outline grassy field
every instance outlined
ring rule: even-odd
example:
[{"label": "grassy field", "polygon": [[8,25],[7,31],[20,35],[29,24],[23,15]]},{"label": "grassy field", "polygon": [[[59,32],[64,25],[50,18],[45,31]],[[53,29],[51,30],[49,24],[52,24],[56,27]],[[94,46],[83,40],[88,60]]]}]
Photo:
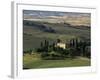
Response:
[{"label": "grassy field", "polygon": [[34,54],[30,55],[29,54],[25,54],[23,57],[23,63],[24,61],[23,66],[24,64],[23,68],[26,69],[30,69],[43,68],[49,68],[62,67],[75,67],[86,66],[90,66],[90,60],[86,58],[82,58],[70,59],[68,58],[64,60],[43,60],[41,59],[39,54],[35,54],[34,56]]}]

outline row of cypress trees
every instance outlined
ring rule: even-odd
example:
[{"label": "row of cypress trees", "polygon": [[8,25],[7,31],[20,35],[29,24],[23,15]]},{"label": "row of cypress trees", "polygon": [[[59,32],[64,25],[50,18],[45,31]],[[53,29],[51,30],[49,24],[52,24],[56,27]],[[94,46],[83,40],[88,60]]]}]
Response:
[{"label": "row of cypress trees", "polygon": [[70,42],[70,50],[71,48],[70,52],[72,49],[73,53],[73,56],[81,56],[90,57],[91,56],[90,52],[91,51],[86,48],[90,47],[90,42],[88,41],[82,40],[78,40],[78,38],[74,38],[76,39],[71,39]]},{"label": "row of cypress trees", "polygon": [[54,52],[61,53],[61,55],[65,54],[70,55],[70,57],[74,58],[76,56],[83,56],[90,57],[90,52],[87,52],[86,47],[91,45],[88,44],[90,43],[85,42],[87,41],[79,40],[78,38],[74,38],[70,40],[68,44],[66,41],[66,46],[69,46],[65,48],[67,49],[64,49],[59,47],[55,47],[56,43],[60,43],[62,41],[59,39],[57,39],[57,41],[52,43],[52,44],[48,42],[50,41],[44,40],[44,42],[40,42],[42,43],[39,45],[41,45],[39,49],[36,50],[39,52],[44,52],[48,54],[50,53],[48,52],[56,51]]},{"label": "row of cypress trees", "polygon": [[[46,54],[46,56],[50,56],[48,55],[52,53],[50,52],[53,52],[55,57],[55,53],[57,56],[59,54],[64,57],[68,56],[67,57],[70,56],[68,57],[75,58],[77,56],[82,56],[89,57],[90,59],[91,53],[90,55],[90,50],[85,49],[88,47],[86,46],[90,46],[90,42],[83,40],[81,40],[77,38],[72,38],[74,39],[70,39],[68,43],[67,40],[65,44],[66,44],[66,49],[61,48],[59,47],[55,47],[56,44],[62,42],[60,39],[56,39],[58,40],[51,42],[53,43],[49,42],[51,41],[45,40],[40,43],[40,47],[36,49],[36,52],[41,53],[42,56],[43,54],[44,58]],[[27,51],[31,54],[32,52],[32,50]]]}]

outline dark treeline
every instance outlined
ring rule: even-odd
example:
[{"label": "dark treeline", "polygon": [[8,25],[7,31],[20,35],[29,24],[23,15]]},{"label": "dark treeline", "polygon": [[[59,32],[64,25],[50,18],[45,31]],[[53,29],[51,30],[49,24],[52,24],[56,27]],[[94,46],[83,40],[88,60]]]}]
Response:
[{"label": "dark treeline", "polygon": [[[70,40],[68,41],[70,42],[66,41],[67,42],[63,44],[65,44],[65,48],[57,46],[57,43],[61,43],[63,42],[59,39],[58,39],[51,44],[48,40],[41,41],[40,43],[40,47],[34,50],[38,53],[36,54],[41,54],[41,58],[47,60],[56,60],[68,58],[72,58],[72,59],[77,57],[78,56],[86,57],[90,58],[91,54],[90,46],[90,42],[86,40],[79,40],[78,38],[74,38]],[[27,51],[24,51],[24,53],[28,53],[31,54],[33,50],[31,49]]]}]

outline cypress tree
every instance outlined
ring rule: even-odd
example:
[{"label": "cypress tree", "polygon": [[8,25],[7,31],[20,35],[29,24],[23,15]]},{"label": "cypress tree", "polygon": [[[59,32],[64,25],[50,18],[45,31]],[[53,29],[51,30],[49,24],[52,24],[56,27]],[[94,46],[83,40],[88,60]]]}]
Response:
[{"label": "cypress tree", "polygon": [[46,46],[48,52],[49,45],[49,41],[46,41]]},{"label": "cypress tree", "polygon": [[40,46],[41,46],[42,49],[43,47],[43,43],[42,41]]},{"label": "cypress tree", "polygon": [[78,39],[76,37],[76,41],[75,44],[77,50],[78,47]]},{"label": "cypress tree", "polygon": [[70,44],[69,42],[70,47],[72,47],[72,40],[70,40]]},{"label": "cypress tree", "polygon": [[72,39],[72,47],[76,46],[75,45],[75,41],[76,40]]},{"label": "cypress tree", "polygon": [[55,50],[55,42],[54,41],[52,45],[54,52]]},{"label": "cypress tree", "polygon": [[45,39],[45,41],[45,48],[46,46],[47,44]]},{"label": "cypress tree", "polygon": [[60,43],[62,41],[59,39],[57,39],[57,43]]}]

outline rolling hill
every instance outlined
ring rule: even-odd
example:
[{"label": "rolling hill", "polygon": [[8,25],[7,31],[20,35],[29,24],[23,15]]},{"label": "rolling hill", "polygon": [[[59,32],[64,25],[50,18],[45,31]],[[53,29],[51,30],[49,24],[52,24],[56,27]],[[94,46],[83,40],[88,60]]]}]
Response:
[{"label": "rolling hill", "polygon": [[90,39],[90,26],[81,25],[79,26],[74,25],[76,26],[74,26],[68,23],[52,23],[40,21],[34,21],[24,20],[23,23],[24,21],[23,32],[23,38],[24,50],[36,48],[40,46],[40,42],[46,39],[47,40],[51,42],[49,43],[51,43],[57,39],[58,39],[58,38],[62,40],[63,42],[68,41],[72,38],[75,38],[76,37],[88,40]]}]

